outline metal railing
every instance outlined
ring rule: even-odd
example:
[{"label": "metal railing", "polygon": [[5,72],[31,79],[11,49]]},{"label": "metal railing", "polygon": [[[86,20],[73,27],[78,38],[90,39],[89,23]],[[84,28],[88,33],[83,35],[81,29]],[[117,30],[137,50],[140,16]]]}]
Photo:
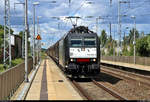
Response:
[{"label": "metal railing", "polygon": [[[6,71],[0,74],[0,100],[5,100],[10,98],[16,90],[21,84],[24,80],[25,70],[25,64],[23,63],[21,64],[20,64],[10,69],[9,69]],[[28,67],[28,74],[30,73],[33,68],[33,60],[31,59],[29,59],[28,64],[29,62]]]},{"label": "metal railing", "polygon": [[[134,64],[134,57],[132,56],[103,56],[102,55],[101,60],[111,61],[118,62],[129,63]],[[136,56],[135,64],[136,62],[136,64],[150,66],[150,57],[142,57]]]}]

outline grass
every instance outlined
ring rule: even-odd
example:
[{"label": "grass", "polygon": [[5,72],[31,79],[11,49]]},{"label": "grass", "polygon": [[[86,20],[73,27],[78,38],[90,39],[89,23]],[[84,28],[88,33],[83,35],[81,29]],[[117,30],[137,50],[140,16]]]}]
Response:
[{"label": "grass", "polygon": [[42,51],[41,54],[41,58],[44,59],[46,58],[46,53]]},{"label": "grass", "polygon": [[0,64],[0,72],[3,72],[4,71],[3,64]]},{"label": "grass", "polygon": [[[17,58],[13,60],[12,61],[12,66],[10,67],[13,67],[24,62],[25,61],[21,58]],[[5,69],[3,65],[4,64],[0,64],[0,73],[3,72],[9,68],[7,68]]]}]

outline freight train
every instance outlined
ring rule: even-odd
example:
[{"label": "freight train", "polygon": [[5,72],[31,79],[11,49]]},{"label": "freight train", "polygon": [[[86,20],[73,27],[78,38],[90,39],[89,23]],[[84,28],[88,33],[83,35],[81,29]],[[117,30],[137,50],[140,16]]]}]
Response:
[{"label": "freight train", "polygon": [[48,55],[49,56],[53,59],[54,59],[57,64],[61,65],[67,75],[78,76],[94,76],[99,74],[100,72],[100,42],[97,34],[92,31],[89,30],[88,27],[82,26],[79,26],[72,28],[69,32],[53,45],[46,50],[48,51],[46,51]]}]

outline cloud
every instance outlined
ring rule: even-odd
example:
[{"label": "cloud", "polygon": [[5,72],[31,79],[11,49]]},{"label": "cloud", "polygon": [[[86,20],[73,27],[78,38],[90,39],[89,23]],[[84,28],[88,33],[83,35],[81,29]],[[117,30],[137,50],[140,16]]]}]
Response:
[{"label": "cloud", "polygon": [[[109,36],[110,31],[109,30],[109,24],[111,20],[112,26],[112,34],[116,34],[116,39],[118,39],[118,33],[117,35],[118,27],[118,15],[118,0],[112,0],[112,6],[110,6],[110,1],[108,0],[88,0],[94,3],[90,4],[86,3],[89,1],[85,0],[71,0],[71,4],[70,8],[69,5],[68,0],[57,0],[55,4],[51,3],[50,4],[51,0],[28,0],[28,12],[29,18],[33,18],[33,8],[32,3],[36,1],[40,1],[40,5],[36,6],[36,16],[43,16],[40,20],[40,25],[42,40],[45,44],[43,47],[46,48],[53,44],[57,41],[72,28],[72,24],[71,24],[70,20],[63,19],[67,16],[79,16],[83,18],[78,20],[78,25],[81,25],[88,26],[90,30],[96,31],[96,17],[100,16],[105,19],[103,20],[99,20],[99,26],[98,34],[99,36],[101,32],[104,28]],[[136,26],[139,31],[144,31],[145,33],[149,33],[150,31],[150,19],[149,17],[150,1],[146,0],[143,1],[139,0],[131,0],[130,7],[130,9],[128,4],[121,4],[121,14],[126,14],[129,16],[125,17],[121,17],[122,30],[122,34],[125,30],[125,27],[128,26],[131,28],[133,27],[133,19],[130,18],[131,14],[136,16]],[[11,10],[11,24],[12,28],[15,32],[15,34],[24,29],[23,24],[24,20],[23,16],[24,14],[22,5],[16,5],[16,12],[14,12],[14,3],[23,2],[25,1],[23,0],[10,0]],[[4,0],[0,1],[0,16],[0,24],[4,24]],[[29,19],[29,21],[31,36],[33,33],[33,29],[32,27],[33,19]],[[50,17],[61,17],[61,19],[59,20],[53,19]],[[93,18],[84,18],[87,16],[93,16]],[[58,21],[60,25],[58,30]],[[110,18],[106,16],[111,16],[111,18]],[[73,22],[75,22],[75,19],[73,19]],[[36,21],[37,23],[37,18]]]}]

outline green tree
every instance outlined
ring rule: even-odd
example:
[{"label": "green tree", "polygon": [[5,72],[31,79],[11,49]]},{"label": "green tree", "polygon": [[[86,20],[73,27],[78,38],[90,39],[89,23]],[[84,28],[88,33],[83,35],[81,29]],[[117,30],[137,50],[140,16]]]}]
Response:
[{"label": "green tree", "polygon": [[129,56],[130,55],[130,51],[129,53],[127,46],[128,47],[126,44],[124,47],[123,45],[123,49],[122,54],[125,56]]},{"label": "green tree", "polygon": [[103,56],[104,54],[105,56],[105,52],[103,48],[101,52]]},{"label": "green tree", "polygon": [[136,50],[138,55],[141,56],[149,56],[149,50],[150,52],[148,45],[148,37],[146,37],[148,36],[144,37],[140,39],[139,38],[136,42]]},{"label": "green tree", "polygon": [[136,39],[139,38],[139,32],[133,28],[131,31],[130,29],[130,31],[128,39],[125,40],[129,40],[127,41],[131,44],[133,44],[134,38],[134,30],[135,32],[135,37]]},{"label": "green tree", "polygon": [[148,46],[149,51],[150,49],[150,35],[148,35],[147,40]]},{"label": "green tree", "polygon": [[106,47],[108,50],[108,55],[113,55],[113,41],[112,36],[110,36],[107,41],[106,43]]},{"label": "green tree", "polygon": [[134,54],[134,45],[132,44],[128,45],[130,46],[129,56],[133,56]]},{"label": "green tree", "polygon": [[[3,48],[4,38],[3,40],[4,36],[4,26],[2,25],[0,25],[0,57],[3,53],[2,54],[3,50]],[[10,32],[12,35],[14,31],[11,29],[10,28]],[[8,33],[8,30],[5,32]],[[0,59],[1,62],[3,60],[1,59]]]},{"label": "green tree", "polygon": [[[24,31],[20,31],[19,34],[19,35],[22,39],[23,34],[25,34]],[[32,37],[30,36],[30,32],[28,32],[28,38]]]},{"label": "green tree", "polygon": [[20,37],[22,38],[24,32],[22,31],[20,31],[19,34]]},{"label": "green tree", "polygon": [[101,46],[104,47],[107,41],[107,35],[105,30],[102,30],[101,35],[99,38],[100,38]]},{"label": "green tree", "polygon": [[4,33],[4,28],[1,24],[0,27],[0,57],[2,53],[2,47],[3,43],[4,39],[3,41]]}]

